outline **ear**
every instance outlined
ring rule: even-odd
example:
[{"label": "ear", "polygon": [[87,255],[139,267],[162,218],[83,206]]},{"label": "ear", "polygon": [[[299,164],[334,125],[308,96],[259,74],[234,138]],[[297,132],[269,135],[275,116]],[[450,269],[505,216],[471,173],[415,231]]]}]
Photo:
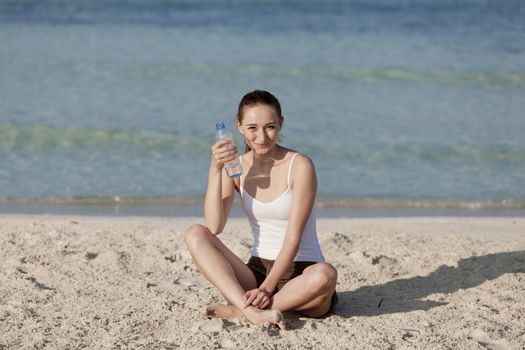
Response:
[{"label": "ear", "polygon": [[280,116],[279,119],[279,129],[282,129],[284,122],[284,116]]},{"label": "ear", "polygon": [[238,131],[239,131],[241,135],[243,135],[243,131],[242,130],[241,125],[238,119],[236,119],[236,125],[238,129]]}]

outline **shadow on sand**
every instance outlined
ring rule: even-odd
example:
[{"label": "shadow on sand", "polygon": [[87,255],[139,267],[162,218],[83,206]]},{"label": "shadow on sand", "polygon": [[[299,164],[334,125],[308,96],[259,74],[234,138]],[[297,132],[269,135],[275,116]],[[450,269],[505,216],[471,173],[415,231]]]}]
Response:
[{"label": "shadow on sand", "polygon": [[525,273],[525,251],[497,253],[481,256],[474,256],[459,260],[457,267],[443,265],[427,276],[419,276],[406,279],[397,279],[381,285],[369,286],[364,286],[353,291],[338,292],[339,302],[335,310],[335,314],[345,317],[360,316],[374,316],[384,314],[407,312],[418,310],[428,310],[435,307],[448,304],[442,301],[419,300],[435,293],[452,293],[461,289],[468,289],[479,285],[488,280],[492,280],[506,273]]}]

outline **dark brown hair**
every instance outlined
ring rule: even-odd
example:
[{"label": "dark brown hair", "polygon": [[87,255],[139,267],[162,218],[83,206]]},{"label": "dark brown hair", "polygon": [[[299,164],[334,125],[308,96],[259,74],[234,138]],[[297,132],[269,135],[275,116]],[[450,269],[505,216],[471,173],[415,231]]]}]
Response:
[{"label": "dark brown hair", "polygon": [[[244,107],[259,105],[266,105],[272,107],[276,112],[281,122],[283,118],[281,110],[281,106],[278,100],[274,95],[267,91],[261,90],[255,90],[248,93],[243,96],[239,104],[236,119],[239,125],[242,124]],[[245,143],[246,148],[245,151],[246,153],[252,149]]]}]

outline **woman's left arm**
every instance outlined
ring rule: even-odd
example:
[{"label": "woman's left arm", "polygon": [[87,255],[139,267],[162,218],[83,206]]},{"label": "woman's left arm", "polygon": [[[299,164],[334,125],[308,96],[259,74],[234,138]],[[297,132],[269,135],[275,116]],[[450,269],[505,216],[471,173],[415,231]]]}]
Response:
[{"label": "woman's left arm", "polygon": [[[317,180],[313,163],[309,158],[299,153],[293,163],[291,185],[293,189],[292,204],[288,225],[283,244],[272,268],[265,280],[258,289],[269,296],[279,283],[282,277],[293,262],[298,251],[301,239],[302,233],[307,222],[315,202],[317,187]],[[245,305],[250,305],[254,300],[258,301],[259,298],[253,295],[252,291],[248,291],[245,297],[246,301]],[[261,304],[254,306],[266,307]]]}]

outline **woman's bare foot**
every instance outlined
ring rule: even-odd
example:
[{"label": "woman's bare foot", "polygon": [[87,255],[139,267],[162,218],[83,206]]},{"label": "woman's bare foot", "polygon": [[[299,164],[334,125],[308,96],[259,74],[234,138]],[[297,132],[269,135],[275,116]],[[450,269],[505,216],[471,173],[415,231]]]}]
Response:
[{"label": "woman's bare foot", "polygon": [[[245,315],[248,321],[253,324],[258,325],[264,322],[268,322],[277,325],[281,330],[285,330],[286,326],[285,320],[283,314],[277,310],[263,310],[253,307],[248,307],[245,311]],[[201,314],[206,317],[215,318],[233,318],[242,316],[243,314],[238,308],[232,305],[214,304],[204,306],[201,310]]]},{"label": "woman's bare foot", "polygon": [[236,307],[232,305],[214,304],[204,306],[201,310],[201,314],[206,317],[215,318],[233,318],[242,316],[242,312]]},{"label": "woman's bare foot", "polygon": [[258,309],[254,307],[249,307],[245,309],[245,315],[248,321],[253,324],[258,325],[264,322],[269,322],[269,323],[277,325],[283,332],[286,328],[286,323],[283,315],[280,311],[276,310],[264,310]]}]

